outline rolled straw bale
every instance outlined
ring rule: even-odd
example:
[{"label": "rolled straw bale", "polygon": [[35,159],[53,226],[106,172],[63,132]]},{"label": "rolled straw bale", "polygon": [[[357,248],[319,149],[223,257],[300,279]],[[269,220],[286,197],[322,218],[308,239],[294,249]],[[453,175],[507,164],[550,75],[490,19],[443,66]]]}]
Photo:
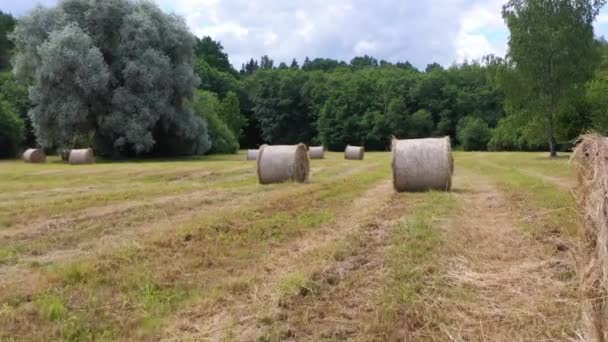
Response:
[{"label": "rolled straw bale", "polygon": [[310,160],[311,159],[324,159],[324,147],[322,146],[310,146],[308,151]]},{"label": "rolled straw bale", "polygon": [[604,341],[608,339],[608,138],[595,134],[588,134],[580,137],[576,145],[572,159],[577,169],[578,183],[574,193],[580,214],[583,219],[584,242],[581,249],[582,257],[580,264],[583,268],[578,272],[581,276],[580,289],[585,302],[583,312],[588,334],[587,340],[594,341]]},{"label": "rolled straw bale", "polygon": [[264,145],[259,149],[257,163],[257,171],[260,184],[265,184],[278,183],[287,181],[304,182],[308,180],[309,172],[309,161],[307,151],[305,145],[300,144],[298,145],[278,145],[276,146]]},{"label": "rolled straw bale", "polygon": [[248,161],[257,160],[259,150],[251,149],[247,151],[247,159]]},{"label": "rolled straw bale", "polygon": [[46,156],[43,150],[39,149],[27,149],[23,154],[23,158],[25,162],[30,163],[45,163],[46,161]]},{"label": "rolled straw bale", "polygon": [[69,158],[69,163],[72,164],[87,164],[94,163],[94,154],[92,149],[90,148],[86,148],[88,149],[73,149],[70,151]]},{"label": "rolled straw bale", "polygon": [[399,192],[410,191],[442,190],[448,192],[451,188],[451,180],[453,172],[453,159],[451,149],[450,137],[440,138],[398,140],[394,139],[392,143],[392,150],[393,158],[392,162],[393,176],[393,183],[395,190]]},{"label": "rolled straw bale", "polygon": [[364,147],[347,145],[345,149],[345,159],[350,160],[363,160],[364,158]]},{"label": "rolled straw bale", "polygon": [[61,160],[66,162],[69,161],[70,151],[72,150],[63,148],[64,149],[60,149],[59,151],[61,158]]}]

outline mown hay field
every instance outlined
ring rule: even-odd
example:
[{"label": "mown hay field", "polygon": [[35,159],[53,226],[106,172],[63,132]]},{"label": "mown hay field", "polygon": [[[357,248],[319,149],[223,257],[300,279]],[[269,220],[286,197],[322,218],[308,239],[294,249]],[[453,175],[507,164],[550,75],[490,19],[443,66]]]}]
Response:
[{"label": "mown hay field", "polygon": [[567,158],[552,160],[539,153],[455,153],[455,172],[452,192],[396,193],[392,190],[391,153],[366,152],[364,161],[345,161],[343,153],[327,153],[324,160],[311,160],[310,183],[258,185],[255,162],[246,162],[244,153],[234,155],[164,161],[112,162],[72,166],[50,156],[46,164],[26,164],[20,161],[0,161],[0,340],[263,340],[468,340],[472,341],[561,340],[575,339],[582,329],[575,259],[578,220],[570,192],[576,180]]}]

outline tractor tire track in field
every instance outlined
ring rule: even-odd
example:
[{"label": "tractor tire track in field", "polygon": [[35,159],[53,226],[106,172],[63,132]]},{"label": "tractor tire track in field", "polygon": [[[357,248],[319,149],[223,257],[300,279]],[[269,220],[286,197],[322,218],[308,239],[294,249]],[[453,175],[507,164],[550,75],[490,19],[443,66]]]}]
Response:
[{"label": "tractor tire track in field", "polygon": [[[268,262],[253,270],[253,274],[260,274],[260,279],[251,290],[242,297],[232,299],[230,303],[221,307],[217,312],[201,314],[200,310],[195,306],[179,314],[169,325],[166,330],[166,338],[178,340],[190,339],[219,340],[231,336],[239,340],[253,340],[262,335],[264,326],[260,326],[259,321],[266,311],[276,309],[281,299],[278,294],[281,280],[291,273],[299,271],[302,267],[306,267],[306,256],[313,252],[345,239],[355,231],[368,227],[372,218],[377,216],[391,198],[392,186],[389,181],[381,181],[368,190],[350,205],[346,207],[331,223],[275,250],[268,256]],[[348,262],[344,261],[344,268]]]},{"label": "tractor tire track in field", "polygon": [[[482,175],[460,168],[456,182],[463,191],[456,193],[462,206],[462,212],[448,221],[441,228],[446,242],[437,253],[440,257],[439,262],[444,270],[444,276],[434,279],[435,286],[439,285],[435,293],[427,298],[419,321],[410,333],[414,339],[428,340],[477,341],[526,341],[575,339],[579,315],[576,290],[575,263],[566,246],[573,246],[574,242],[563,236],[546,239],[537,239],[523,230],[521,218],[526,213]],[[530,223],[532,229],[542,224],[542,218]]]}]

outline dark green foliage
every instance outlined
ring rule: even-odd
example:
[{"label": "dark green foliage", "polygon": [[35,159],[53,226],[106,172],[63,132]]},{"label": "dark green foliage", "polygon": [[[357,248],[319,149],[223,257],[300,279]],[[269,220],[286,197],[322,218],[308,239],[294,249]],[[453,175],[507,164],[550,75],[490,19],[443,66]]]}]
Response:
[{"label": "dark green foliage", "polygon": [[465,151],[481,151],[486,150],[491,135],[491,131],[487,123],[479,118],[471,116],[469,116],[462,118],[458,126],[458,132],[457,136],[461,145]]},{"label": "dark green foliage", "polygon": [[238,74],[230,63],[228,56],[223,50],[224,49],[220,42],[216,42],[210,36],[206,36],[201,39],[196,38],[196,44],[194,48],[195,55],[197,58],[201,58],[213,69],[220,72],[228,73],[234,76]]},{"label": "dark green foliage", "polygon": [[23,121],[14,111],[11,105],[0,98],[0,158],[14,157],[18,151],[24,138],[24,125]]},{"label": "dark green foliage", "polygon": [[0,101],[5,101],[21,119],[24,123],[25,130],[24,131],[24,144],[30,146],[36,146],[36,140],[29,116],[27,115],[31,105],[30,102],[27,89],[21,84],[17,82],[14,76],[11,72],[0,72]]},{"label": "dark green foliage", "polygon": [[303,89],[309,77],[304,71],[297,69],[291,69],[283,70],[276,69],[272,70],[259,70],[247,82],[248,95],[251,102],[252,118],[260,127],[262,140],[267,143],[274,144],[293,144],[303,142],[310,143],[317,133],[314,128],[315,116],[308,109],[307,103],[303,93]]},{"label": "dark green foliage", "polygon": [[234,136],[238,139],[240,138],[243,132],[243,128],[247,123],[246,118],[241,114],[239,100],[237,95],[233,92],[229,92],[226,96],[222,101],[218,111],[219,116],[232,132]]},{"label": "dark green foliage", "polygon": [[194,101],[193,106],[196,113],[202,118],[206,120],[209,134],[212,144],[210,152],[215,153],[236,153],[239,147],[238,140],[225,122],[221,118],[219,114],[222,106],[219,101],[217,95],[211,92],[199,90]]},{"label": "dark green foliage", "polygon": [[17,21],[9,13],[3,13],[0,9],[0,71],[7,70],[11,68],[10,62],[11,52],[14,46],[12,42],[8,38],[8,33],[12,32]]},{"label": "dark green foliage", "polygon": [[233,74],[215,69],[209,65],[205,59],[199,57],[196,61],[194,67],[194,72],[200,79],[199,89],[210,91],[216,93],[222,98],[226,96],[231,91],[240,91],[240,84]]}]

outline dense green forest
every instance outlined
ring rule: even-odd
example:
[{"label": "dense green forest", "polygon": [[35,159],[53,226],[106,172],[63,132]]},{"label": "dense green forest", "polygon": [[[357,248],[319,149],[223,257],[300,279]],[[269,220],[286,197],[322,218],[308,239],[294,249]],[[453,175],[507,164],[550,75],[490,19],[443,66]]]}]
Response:
[{"label": "dense green forest", "polygon": [[[18,20],[0,11],[0,154],[8,157],[26,146],[41,145],[47,149],[92,145],[102,154],[109,156],[129,155],[226,153],[263,144],[322,144],[332,150],[342,150],[346,144],[360,144],[371,150],[388,150],[390,137],[413,138],[450,135],[455,144],[466,150],[527,150],[568,149],[579,134],[590,129],[608,135],[608,42],[594,35],[592,23],[605,1],[512,0],[504,7],[503,16],[511,33],[507,57],[492,56],[447,67],[432,62],[422,71],[406,61],[393,63],[368,56],[355,57],[349,62],[323,58],[277,63],[269,56],[253,58],[236,70],[220,43],[211,37],[193,38],[181,23],[164,14],[153,5],[124,2],[115,12],[91,9],[84,12],[92,17],[83,19],[78,11],[87,6],[102,6],[81,0],[63,0],[55,10],[38,9]],[[63,90],[71,96],[59,96],[52,80],[56,72],[70,73],[69,67],[44,56],[62,52],[67,45],[80,57],[71,63],[81,65],[73,80],[101,75],[102,80],[88,81],[87,88]],[[123,46],[103,45],[108,41],[120,41],[119,34],[146,35],[169,31],[180,37],[180,49],[156,36]],[[151,74],[153,84],[134,84],[141,73]],[[58,17],[58,9],[81,23],[76,25]],[[100,21],[106,15],[122,30],[114,30]],[[78,118],[62,111],[87,111]],[[75,104],[53,103],[54,99],[69,99]],[[128,79],[124,76],[127,71],[135,75]],[[199,89],[193,92],[183,83]],[[27,35],[38,31],[36,39]],[[140,83],[150,80],[142,76]]]}]

